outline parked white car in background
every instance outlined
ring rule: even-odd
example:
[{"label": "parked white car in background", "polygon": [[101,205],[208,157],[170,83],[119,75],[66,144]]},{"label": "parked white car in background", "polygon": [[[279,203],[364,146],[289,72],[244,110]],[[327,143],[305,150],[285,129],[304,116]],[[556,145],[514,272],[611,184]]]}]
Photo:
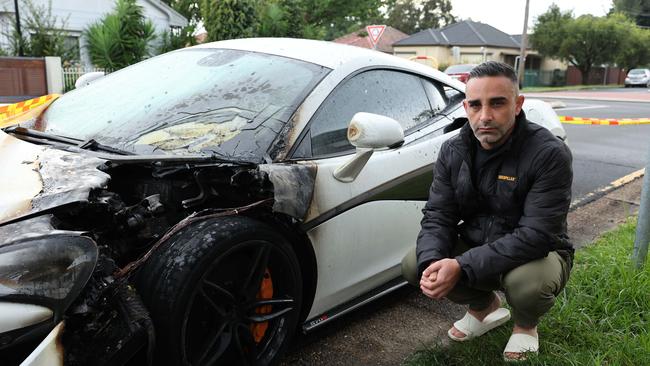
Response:
[{"label": "parked white car in background", "polygon": [[650,87],[650,69],[641,68],[639,69],[631,69],[628,73],[624,81],[625,87],[636,86],[646,87]]},{"label": "parked white car in background", "polygon": [[[463,115],[464,84],[430,67],[374,51],[327,42],[290,39],[241,39],[207,44],[161,55],[96,80],[57,99],[40,117],[0,131],[0,182],[19,182],[12,191],[0,193],[0,334],[2,353],[20,361],[16,345],[40,342],[24,365],[44,365],[64,357],[68,364],[143,364],[153,356],[157,364],[178,365],[234,364],[267,365],[278,359],[296,330],[309,331],[373,299],[406,284],[400,273],[400,260],[414,244],[440,144],[459,132],[450,123]],[[532,121],[542,124],[563,140],[567,137],[553,110],[541,101],[526,101],[524,109]]]}]

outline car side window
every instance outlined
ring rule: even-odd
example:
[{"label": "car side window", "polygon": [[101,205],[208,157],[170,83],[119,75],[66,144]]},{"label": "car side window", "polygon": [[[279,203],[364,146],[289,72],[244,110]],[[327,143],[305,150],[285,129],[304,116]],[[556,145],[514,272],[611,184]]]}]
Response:
[{"label": "car side window", "polygon": [[347,140],[347,127],[352,117],[358,112],[366,112],[378,114],[390,117],[399,122],[406,131],[430,119],[441,109],[438,105],[432,108],[420,78],[411,74],[388,70],[372,70],[361,73],[346,81],[330,94],[312,120],[310,128],[311,138],[312,156],[320,156],[334,154],[354,149]]}]

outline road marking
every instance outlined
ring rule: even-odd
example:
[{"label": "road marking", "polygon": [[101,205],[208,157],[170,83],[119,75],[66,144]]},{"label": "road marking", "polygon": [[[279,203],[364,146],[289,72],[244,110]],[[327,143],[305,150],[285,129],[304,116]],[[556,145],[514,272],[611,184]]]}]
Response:
[{"label": "road marking", "polygon": [[561,122],[567,124],[597,125],[635,125],[650,124],[650,118],[632,118],[612,119],[590,118],[575,117],[565,116],[558,116],[560,121]]}]

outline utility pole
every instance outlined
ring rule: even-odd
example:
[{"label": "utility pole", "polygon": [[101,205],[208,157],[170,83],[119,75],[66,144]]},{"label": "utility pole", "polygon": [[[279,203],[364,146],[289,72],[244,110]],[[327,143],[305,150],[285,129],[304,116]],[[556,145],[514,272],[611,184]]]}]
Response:
[{"label": "utility pole", "polygon": [[18,38],[18,48],[19,56],[24,56],[22,37],[22,34],[20,22],[20,17],[19,13],[18,0],[14,0],[15,13],[16,21],[16,30]]},{"label": "utility pole", "polygon": [[644,176],[639,213],[637,221],[636,235],[635,239],[633,255],[633,260],[635,265],[638,269],[642,268],[646,260],[650,238],[650,155],[650,147],[649,145]]},{"label": "utility pole", "polygon": [[529,0],[526,0],[525,14],[522,37],[521,36],[520,54],[518,68],[517,72],[519,85],[523,86],[524,79],[525,61],[525,53],[527,42],[527,28],[529,9]]}]

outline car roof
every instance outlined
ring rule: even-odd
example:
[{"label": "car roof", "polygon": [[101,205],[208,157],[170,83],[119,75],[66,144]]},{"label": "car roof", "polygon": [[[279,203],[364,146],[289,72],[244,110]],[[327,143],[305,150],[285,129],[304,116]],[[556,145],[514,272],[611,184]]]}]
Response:
[{"label": "car roof", "polygon": [[199,45],[195,48],[225,48],[252,51],[277,55],[306,61],[333,69],[342,62],[346,62],[359,57],[368,56],[374,58],[383,58],[383,53],[359,47],[346,45],[332,42],[302,39],[286,38],[248,38],[244,39],[237,39],[214,42]]},{"label": "car roof", "polygon": [[468,72],[472,70],[473,68],[477,66],[477,64],[454,64],[456,65],[451,65],[445,69],[446,74],[447,73],[452,72]]},{"label": "car roof", "polygon": [[364,59],[364,63],[368,66],[377,65],[399,67],[412,70],[444,81],[455,86],[457,82],[438,70],[415,62],[377,51],[333,42],[290,38],[246,38],[221,41],[197,45],[192,48],[223,48],[265,53],[301,60],[333,69],[344,64],[355,60]]}]

